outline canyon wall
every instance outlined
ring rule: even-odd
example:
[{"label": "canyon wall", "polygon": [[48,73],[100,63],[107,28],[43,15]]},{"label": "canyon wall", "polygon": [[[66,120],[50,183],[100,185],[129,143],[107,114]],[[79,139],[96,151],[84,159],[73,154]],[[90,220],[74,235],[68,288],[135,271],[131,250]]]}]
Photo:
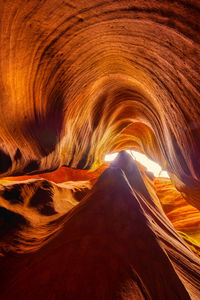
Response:
[{"label": "canyon wall", "polygon": [[[148,1],[132,0],[111,1],[95,0],[90,1],[40,0],[0,0],[0,100],[0,224],[1,272],[0,295],[2,299],[44,299],[77,299],[111,299],[199,299],[199,270],[200,236],[199,219],[200,199],[200,90],[199,86],[200,30],[200,4],[198,0],[152,0]],[[102,163],[106,153],[120,151],[126,149],[138,150],[157,162],[169,173],[171,181],[149,178],[123,151],[111,167]]]}]

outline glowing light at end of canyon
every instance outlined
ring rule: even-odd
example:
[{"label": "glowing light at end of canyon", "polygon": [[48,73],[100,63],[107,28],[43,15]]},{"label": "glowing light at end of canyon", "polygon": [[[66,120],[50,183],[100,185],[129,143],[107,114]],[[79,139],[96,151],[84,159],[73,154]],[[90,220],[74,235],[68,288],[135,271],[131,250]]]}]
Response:
[{"label": "glowing light at end of canyon", "polygon": [[[145,155],[136,151],[130,150],[126,150],[127,152],[133,156],[133,158],[147,168],[147,170],[153,173],[155,177],[162,177],[169,178],[169,176],[167,172],[163,170],[162,169],[159,164],[156,163],[150,159]],[[116,157],[119,154],[117,153],[106,154],[104,160],[107,162],[113,161]]]}]

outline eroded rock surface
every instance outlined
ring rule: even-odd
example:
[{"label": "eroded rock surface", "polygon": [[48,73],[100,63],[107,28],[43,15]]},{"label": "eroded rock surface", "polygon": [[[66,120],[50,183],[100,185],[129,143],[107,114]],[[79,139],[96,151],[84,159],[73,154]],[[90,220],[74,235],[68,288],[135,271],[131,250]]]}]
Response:
[{"label": "eroded rock surface", "polygon": [[7,0],[1,2],[1,47],[0,60],[1,64],[0,91],[1,95],[0,132],[0,170],[3,176],[16,175],[53,170],[60,166],[65,165],[81,169],[98,165],[105,153],[113,149],[120,150],[129,147],[139,148],[157,161],[171,173],[178,189],[184,193],[192,205],[199,207],[200,147],[199,65],[200,52],[199,43],[200,34],[199,25],[200,6],[198,1],[129,1],[77,1],[73,4],[69,1],[15,1]]},{"label": "eroded rock surface", "polygon": [[[197,299],[200,295],[199,289],[200,279],[200,265],[199,260],[188,247],[174,229],[165,215],[160,208],[156,206],[151,196],[147,197],[144,183],[141,178],[139,186],[138,181],[139,172],[131,158],[121,155],[113,166],[107,169],[101,176],[89,194],[65,216],[63,227],[54,239],[50,240],[48,244],[36,252],[29,254],[9,254],[6,258],[2,258],[1,267],[1,299],[36,299],[51,298],[53,294],[56,299],[165,299]],[[122,162],[124,165],[123,170],[119,167]]]},{"label": "eroded rock surface", "polygon": [[[200,198],[200,107],[199,103],[200,15],[200,4],[198,0],[164,1],[119,0],[67,1],[48,0],[44,1],[0,0],[0,152],[0,230],[1,262],[0,299],[7,299],[79,299],[83,295],[86,299],[199,299],[199,261],[191,249],[199,256],[200,249],[190,238],[195,238],[200,242],[199,220]],[[169,172],[172,182],[149,180],[123,152],[94,185],[106,166],[99,168],[106,153],[125,149],[135,149],[147,154]],[[176,231],[180,232],[191,248],[185,242]],[[96,169],[95,174],[87,171]]]}]

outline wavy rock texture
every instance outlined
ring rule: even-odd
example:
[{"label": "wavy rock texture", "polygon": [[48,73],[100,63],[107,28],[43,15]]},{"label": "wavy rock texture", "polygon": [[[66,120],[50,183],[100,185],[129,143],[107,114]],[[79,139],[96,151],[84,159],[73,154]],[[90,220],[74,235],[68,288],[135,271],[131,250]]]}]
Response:
[{"label": "wavy rock texture", "polygon": [[[73,4],[69,1],[27,1],[1,1],[1,74],[0,83],[1,101],[0,128],[1,146],[0,156],[2,176],[52,170],[62,165],[80,168],[88,168],[99,164],[105,153],[115,148],[120,149],[137,145],[150,156],[161,163],[173,176],[173,180],[194,206],[199,207],[199,187],[200,167],[199,152],[200,148],[199,93],[199,23],[200,7],[198,1],[94,1],[77,1]],[[129,125],[134,128],[129,128],[127,137],[125,128]]]},{"label": "wavy rock texture", "polygon": [[[200,4],[198,0],[149,0],[111,1],[95,0],[91,1],[39,0],[24,1],[0,0],[0,22],[1,26],[0,43],[0,172],[1,176],[0,201],[0,226],[2,262],[1,298],[36,299],[52,299],[79,299],[82,294],[88,299],[199,299],[199,261],[177,232],[178,230],[195,253],[199,256],[200,162],[200,107],[199,103],[200,13]],[[119,159],[96,181],[107,166],[101,164],[106,153],[124,149],[135,149],[147,154],[169,172],[173,184],[164,180],[153,181],[122,153]],[[87,169],[97,170],[91,174]],[[11,254],[18,251],[25,254]]]},{"label": "wavy rock texture", "polygon": [[164,299],[198,299],[200,295],[199,287],[200,281],[200,265],[199,260],[179,236],[163,212],[155,203],[147,190],[137,167],[130,156],[122,153],[110,168],[103,173],[89,194],[62,219],[62,228],[54,239],[50,238],[49,243],[36,252],[28,254],[9,254],[6,259],[1,258],[1,299],[39,299],[56,297],[55,299]]},{"label": "wavy rock texture", "polygon": [[196,255],[200,257],[200,215],[199,210],[194,207],[185,201],[181,194],[176,190],[174,186],[169,179],[165,178],[156,178],[155,181],[155,190],[158,197],[160,201],[164,211],[171,222],[180,235],[182,236],[191,248],[195,253]]}]

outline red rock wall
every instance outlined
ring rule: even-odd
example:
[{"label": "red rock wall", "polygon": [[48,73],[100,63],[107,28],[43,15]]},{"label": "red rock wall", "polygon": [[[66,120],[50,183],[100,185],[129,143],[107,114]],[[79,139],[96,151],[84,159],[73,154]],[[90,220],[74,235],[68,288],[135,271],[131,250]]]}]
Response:
[{"label": "red rock wall", "polygon": [[[78,204],[94,183],[104,168],[92,175],[83,169],[94,170],[100,166],[106,153],[126,149],[137,149],[161,164],[169,173],[182,198],[198,209],[200,208],[200,107],[199,103],[200,13],[200,4],[198,0],[162,1],[155,0],[105,1],[101,0],[85,1],[0,0],[0,7],[0,162],[1,186],[0,193],[1,223],[0,229],[2,253],[11,250],[18,252],[39,248],[58,233],[58,238],[31,256],[12,256],[2,261],[2,271],[1,294],[4,299],[14,296],[43,299],[46,294],[55,299],[64,299],[69,294],[71,299],[79,299],[82,292],[87,300],[97,294],[96,299],[164,299],[166,294],[168,299],[198,299],[199,263],[194,255],[174,229],[162,210],[155,192],[134,167],[134,177],[112,169],[102,176],[109,182],[102,185],[102,179],[97,183],[91,195],[85,198],[86,212],[83,204]],[[121,209],[124,214],[117,217],[121,225],[127,217],[128,236],[124,229],[115,229],[112,209],[117,212]],[[83,236],[76,246],[65,247],[65,231],[70,241],[77,234]],[[68,270],[62,269],[62,262],[57,254],[53,253],[54,245],[62,257],[67,250],[64,266],[73,258]],[[63,280],[61,290],[55,283],[59,273],[62,278],[71,278],[67,286]],[[110,261],[109,267],[94,266],[101,254],[97,246],[106,254],[97,264],[105,265]],[[141,255],[141,240],[147,238],[147,248]],[[74,195],[74,185],[85,189],[83,193]],[[161,187],[160,200],[165,211],[166,204]],[[91,182],[63,184],[67,181],[91,180]],[[70,221],[65,215],[75,205]],[[25,176],[18,181],[13,184],[13,176]],[[46,270],[51,260],[53,254],[50,275]],[[66,171],[65,166],[83,171]],[[93,217],[90,213],[93,201],[95,208]],[[94,228],[90,233],[87,217]],[[96,220],[101,224],[108,225],[95,228]],[[95,234],[100,234],[100,241],[96,244]],[[37,273],[41,274],[35,282],[31,280]],[[132,213],[135,208],[139,215],[133,218]],[[83,249],[83,255],[76,259],[80,253],[77,249]],[[136,242],[135,247],[130,241],[130,235]],[[199,227],[197,223],[193,233],[197,234]],[[106,247],[116,246],[106,253]],[[117,167],[124,168],[125,160]],[[112,207],[106,206],[108,197]],[[14,286],[8,295],[8,286]],[[135,258],[139,256],[143,266]],[[175,222],[172,209],[171,220]],[[42,181],[40,173],[45,173]],[[125,204],[121,208],[121,198]],[[116,252],[112,261],[112,251]],[[41,264],[37,262],[47,257]],[[25,291],[23,283],[27,279]],[[93,255],[90,261],[88,253]],[[130,263],[125,260],[130,256]],[[19,285],[14,274],[19,278]],[[98,194],[99,185],[102,192]],[[72,279],[77,278],[76,285]],[[64,231],[59,235],[62,226]],[[76,228],[73,234],[74,223]]]},{"label": "red rock wall", "polygon": [[199,287],[200,281],[200,267],[199,260],[177,233],[161,209],[155,203],[145,186],[143,180],[137,167],[130,156],[122,153],[111,166],[101,176],[89,194],[62,219],[62,229],[51,238],[46,245],[34,253],[19,254],[11,253],[1,260],[1,286],[0,293],[1,299],[60,299],[160,299],[198,299],[200,295]]},{"label": "red rock wall", "polygon": [[[1,52],[0,56],[1,70],[0,84],[1,102],[0,122],[1,154],[1,172],[2,176],[52,170],[62,165],[81,168],[89,168],[93,163],[98,164],[106,153],[118,145],[120,149],[130,146],[130,139],[121,134],[129,124],[144,124],[148,127],[141,133],[141,129],[135,125],[134,134],[141,149],[163,165],[172,174],[177,186],[185,193],[192,204],[199,207],[199,179],[200,175],[199,146],[200,135],[199,106],[199,19],[200,9],[198,1],[79,1],[73,3],[66,1],[27,1],[1,1]],[[156,142],[156,148],[147,145],[153,138]],[[131,145],[136,146],[134,140]],[[185,186],[189,186],[189,191]]]}]

